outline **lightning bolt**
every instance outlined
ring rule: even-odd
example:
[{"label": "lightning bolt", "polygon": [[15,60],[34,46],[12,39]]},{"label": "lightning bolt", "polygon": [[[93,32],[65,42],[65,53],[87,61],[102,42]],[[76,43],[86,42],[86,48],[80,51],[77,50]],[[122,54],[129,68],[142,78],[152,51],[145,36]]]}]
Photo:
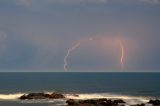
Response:
[{"label": "lightning bolt", "polygon": [[121,40],[119,40],[120,47],[121,51],[121,55],[120,60],[122,70],[124,67],[124,47]]},{"label": "lightning bolt", "polygon": [[89,41],[93,40],[93,38],[90,38],[80,41],[67,50],[67,53],[64,58],[64,70],[67,71],[68,69],[68,58],[73,50],[74,50],[80,46],[81,44],[86,42]]}]

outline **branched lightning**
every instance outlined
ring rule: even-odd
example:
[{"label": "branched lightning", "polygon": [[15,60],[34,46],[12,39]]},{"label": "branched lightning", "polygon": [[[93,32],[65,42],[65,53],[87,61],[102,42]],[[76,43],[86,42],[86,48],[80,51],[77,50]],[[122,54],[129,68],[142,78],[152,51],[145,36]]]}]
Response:
[{"label": "branched lightning", "polygon": [[67,53],[64,58],[64,70],[67,71],[68,69],[68,60],[67,62],[69,55],[70,57],[71,52],[80,46],[81,44],[87,42],[85,41],[90,41],[94,39],[92,38],[88,38],[90,39],[87,39],[80,41],[67,50]]}]

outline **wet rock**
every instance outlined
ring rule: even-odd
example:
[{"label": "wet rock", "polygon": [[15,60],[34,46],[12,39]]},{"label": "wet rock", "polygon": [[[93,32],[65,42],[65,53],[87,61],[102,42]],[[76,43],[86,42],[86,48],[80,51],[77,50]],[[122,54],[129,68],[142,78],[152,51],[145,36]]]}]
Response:
[{"label": "wet rock", "polygon": [[65,98],[64,95],[56,93],[52,93],[49,97],[51,99],[58,99]]},{"label": "wet rock", "polygon": [[121,103],[120,104],[126,103],[123,101],[123,100],[120,99],[112,101],[117,104]]},{"label": "wet rock", "polygon": [[113,100],[115,101],[104,99],[95,99],[81,100],[77,101],[79,100],[68,99],[70,100],[68,100],[65,102],[69,105],[66,106],[118,106],[119,103],[126,103],[122,100]]},{"label": "wet rock", "polygon": [[160,106],[160,100],[156,99],[157,100],[151,100],[147,103],[154,105],[155,106]]},{"label": "wet rock", "polygon": [[62,94],[54,93],[50,94],[40,93],[28,93],[30,94],[25,95],[27,94],[22,95],[19,99],[23,100],[28,99],[56,99],[65,98]]},{"label": "wet rock", "polygon": [[131,106],[144,106],[146,105],[142,103],[142,104],[130,105]]},{"label": "wet rock", "polygon": [[90,99],[91,100],[82,100],[78,102],[81,104],[97,104],[98,101]]},{"label": "wet rock", "polygon": [[79,103],[75,101],[76,100],[70,99],[65,102],[69,105],[75,105]]}]

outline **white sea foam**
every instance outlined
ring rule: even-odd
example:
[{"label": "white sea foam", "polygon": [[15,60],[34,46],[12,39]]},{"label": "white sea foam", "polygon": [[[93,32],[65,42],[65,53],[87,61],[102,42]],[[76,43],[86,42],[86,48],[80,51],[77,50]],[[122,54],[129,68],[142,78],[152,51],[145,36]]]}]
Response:
[{"label": "white sea foam", "polygon": [[21,96],[25,94],[26,93],[17,93],[13,94],[0,94],[0,100],[15,100],[19,98]]},{"label": "white sea foam", "polygon": [[[20,97],[25,94],[28,94],[26,93],[15,93],[11,94],[0,94],[0,100],[16,100]],[[48,94],[52,94],[54,92],[46,92],[48,91],[44,92],[44,93]]]},{"label": "white sea foam", "polygon": [[63,104],[61,103],[65,104],[66,102],[66,100],[64,99],[52,99],[54,100],[46,99],[43,99],[39,100],[25,100],[20,102],[23,103],[50,103],[61,104],[59,103]]},{"label": "white sea foam", "polygon": [[57,99],[51,100],[47,99],[44,99],[40,100],[28,100],[20,101],[20,103],[27,104],[38,104],[36,103],[40,104],[42,103],[45,104],[50,104],[47,106],[63,106],[67,105],[66,102],[66,100],[64,99]]},{"label": "white sea foam", "polygon": [[65,98],[72,99],[82,99],[80,100],[89,99],[96,99],[100,98],[113,99],[113,100],[116,99],[121,99],[125,101],[127,105],[128,104],[129,105],[134,104],[147,103],[148,102],[150,98],[144,97],[134,96],[120,95],[105,93],[93,93],[91,94],[77,94],[79,95],[68,94],[64,95],[67,97]]}]

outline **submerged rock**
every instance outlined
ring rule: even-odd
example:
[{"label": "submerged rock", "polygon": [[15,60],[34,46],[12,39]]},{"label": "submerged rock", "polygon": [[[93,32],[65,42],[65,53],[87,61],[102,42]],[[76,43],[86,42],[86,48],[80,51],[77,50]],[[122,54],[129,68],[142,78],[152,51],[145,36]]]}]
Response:
[{"label": "submerged rock", "polygon": [[40,93],[28,93],[30,94],[25,95],[27,94],[22,95],[19,99],[23,100],[28,99],[58,99],[65,98],[62,94],[54,93],[50,94]]},{"label": "submerged rock", "polygon": [[66,106],[118,106],[119,103],[126,103],[124,101],[119,99],[120,100],[113,100],[115,101],[109,100],[108,100],[104,98],[105,99],[95,99],[81,100],[76,100],[70,99],[65,102],[69,105]]}]

